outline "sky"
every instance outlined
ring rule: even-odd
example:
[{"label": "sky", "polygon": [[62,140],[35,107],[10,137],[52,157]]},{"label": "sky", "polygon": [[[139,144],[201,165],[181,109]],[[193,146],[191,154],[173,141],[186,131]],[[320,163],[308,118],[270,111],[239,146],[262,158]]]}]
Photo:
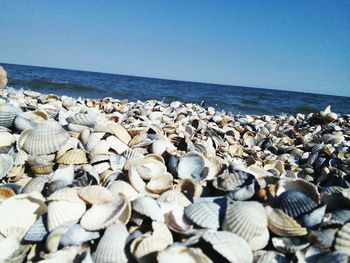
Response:
[{"label": "sky", "polygon": [[89,0],[0,0],[0,63],[9,63],[74,69],[130,75],[223,84],[350,96],[350,1],[326,0],[292,0],[266,1],[262,0],[196,1],[187,0],[101,1]]}]

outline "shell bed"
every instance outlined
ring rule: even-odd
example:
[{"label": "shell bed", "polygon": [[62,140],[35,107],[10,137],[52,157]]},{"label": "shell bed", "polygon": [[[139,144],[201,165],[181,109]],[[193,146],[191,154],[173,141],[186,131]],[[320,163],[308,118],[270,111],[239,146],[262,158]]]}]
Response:
[{"label": "shell bed", "polygon": [[32,91],[8,88],[1,91],[0,106],[0,262],[114,262],[118,263],[135,262],[185,263],[230,262],[239,263],[266,262],[348,262],[350,250],[350,116],[333,113],[329,106],[323,111],[307,115],[251,116],[233,115],[189,103],[174,102],[167,104],[155,100],[131,102],[111,98],[97,99],[76,99],[65,96],[47,95]]}]

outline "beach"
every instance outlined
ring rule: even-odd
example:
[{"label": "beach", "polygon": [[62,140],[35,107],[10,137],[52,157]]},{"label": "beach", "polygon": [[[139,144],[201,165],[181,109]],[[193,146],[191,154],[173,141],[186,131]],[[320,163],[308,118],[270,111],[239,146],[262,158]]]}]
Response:
[{"label": "beach", "polygon": [[350,114],[336,114],[330,107],[308,114],[247,115],[230,113],[194,103],[175,101],[167,103],[158,100],[132,101],[109,97],[99,99],[81,98],[43,93],[6,87],[0,95],[0,261],[13,262],[179,262],[289,262],[293,260],[312,262],[347,262],[350,251],[350,197],[349,193],[350,155]]}]

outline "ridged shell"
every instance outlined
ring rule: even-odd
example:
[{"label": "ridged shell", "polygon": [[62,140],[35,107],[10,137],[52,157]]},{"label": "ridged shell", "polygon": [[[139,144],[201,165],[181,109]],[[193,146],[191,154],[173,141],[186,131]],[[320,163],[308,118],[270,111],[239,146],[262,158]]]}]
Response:
[{"label": "ridged shell", "polygon": [[13,163],[13,160],[11,156],[6,154],[0,154],[0,178],[1,180],[4,176],[5,177],[12,167]]},{"label": "ridged shell", "polygon": [[300,192],[312,199],[315,203],[319,203],[320,199],[320,197],[315,185],[306,181],[302,179],[295,179],[293,180],[288,179],[284,180],[280,180],[277,185],[277,188],[276,193],[278,197],[281,194],[286,191],[295,191]]},{"label": "ridged shell", "polygon": [[225,231],[219,231],[217,232],[205,232],[202,238],[206,241],[212,245],[213,249],[226,258],[229,262],[246,263],[253,263],[253,254],[249,245],[244,239],[237,235],[233,233]]},{"label": "ridged shell", "polygon": [[107,228],[98,244],[97,248],[93,256],[94,262],[96,263],[113,262],[124,263],[128,262],[125,252],[125,247],[127,238],[129,234],[125,225],[121,223],[117,223],[112,225]]},{"label": "ridged shell", "polygon": [[157,204],[155,200],[149,197],[145,197],[143,196],[134,200],[132,203],[133,210],[152,219],[152,220],[160,222],[164,222],[164,217],[159,206]]},{"label": "ridged shell", "polygon": [[345,225],[341,227],[341,229],[337,232],[335,240],[335,244],[334,247],[336,251],[341,251],[350,254],[350,223],[346,223]]},{"label": "ridged shell", "polygon": [[10,188],[4,186],[0,186],[0,202],[1,202],[11,197],[16,195],[15,191],[14,191]]},{"label": "ridged shell", "polygon": [[126,200],[120,195],[119,197],[115,197],[112,201],[93,205],[82,217],[80,222],[81,226],[87,230],[92,231],[103,229],[116,222],[119,221],[126,223],[130,217],[130,213],[128,205],[128,201]]},{"label": "ridged shell", "polygon": [[26,241],[35,242],[39,242],[43,241],[48,234],[50,232],[48,232],[46,224],[47,224],[47,214],[44,214],[36,220],[36,221],[29,229],[26,233],[24,237],[25,242]]},{"label": "ridged shell", "polygon": [[87,113],[77,113],[67,118],[67,122],[82,125],[92,127],[97,123],[97,114]]},{"label": "ridged shell", "polygon": [[280,195],[278,196],[277,201],[279,203],[279,207],[287,214],[292,217],[295,218],[311,211],[315,208],[317,207],[317,205],[312,199],[300,192],[294,191],[285,191]]},{"label": "ridged shell", "polygon": [[81,199],[82,199],[88,204],[96,204],[100,203],[109,202],[112,200],[113,196],[111,192],[107,189],[101,186],[95,185],[90,185],[92,186],[87,186],[80,189],[79,189],[78,193]]},{"label": "ridged shell", "polygon": [[223,226],[223,230],[226,230],[234,233],[240,236],[247,241],[253,250],[263,249],[267,244],[269,240],[269,234],[267,226],[268,225],[267,218],[264,207],[259,202],[253,201],[236,201],[228,204]]},{"label": "ridged shell", "polygon": [[24,112],[17,115],[14,121],[14,125],[16,129],[20,131],[24,131],[25,129],[32,128],[38,123],[43,121],[48,120],[48,116],[45,111],[37,110],[36,111]]},{"label": "ridged shell", "polygon": [[112,155],[110,158],[110,162],[111,168],[113,171],[117,171],[121,172],[123,169],[126,162],[126,158],[124,156],[120,155]]},{"label": "ridged shell", "polygon": [[51,194],[47,199],[49,201],[66,201],[78,203],[82,203],[83,205],[84,201],[78,196],[78,192],[77,188],[71,188],[65,187],[67,188],[60,189]]},{"label": "ridged shell", "polygon": [[91,133],[87,142],[85,146],[87,151],[91,151],[96,145],[103,137],[105,134],[105,132],[93,132],[95,133]]},{"label": "ridged shell", "polygon": [[318,263],[331,263],[329,262],[336,263],[348,263],[349,258],[349,254],[344,252],[338,251],[334,251],[334,252],[324,255],[323,255],[315,262]]},{"label": "ridged shell", "polygon": [[346,222],[350,221],[350,210],[346,209],[342,209],[332,212],[331,217],[329,220],[322,223],[322,227],[332,226],[333,225],[337,226],[337,225],[341,226],[345,224]]},{"label": "ridged shell", "polygon": [[21,112],[22,111],[18,108],[10,104],[6,103],[0,103],[0,126],[3,126],[9,128],[13,125],[14,120],[17,114]]},{"label": "ridged shell", "polygon": [[51,231],[57,227],[58,227],[68,222],[76,220],[79,220],[84,213],[85,213],[86,207],[85,203],[72,202],[63,200],[59,201],[53,201],[49,203],[48,208],[48,227],[49,231]]},{"label": "ridged shell", "polygon": [[131,139],[131,137],[125,128],[121,125],[114,123],[111,123],[107,124],[109,132],[116,136],[119,139],[125,144],[126,144],[127,146]]},{"label": "ridged shell", "polygon": [[212,202],[208,201],[199,201],[201,202],[196,202],[190,205],[185,208],[185,214],[187,218],[188,218],[194,223],[202,228],[215,229],[219,228],[219,214],[220,206]]},{"label": "ridged shell", "polygon": [[87,159],[85,151],[81,149],[73,149],[68,151],[64,154],[57,160],[56,161],[57,163],[69,165],[70,164],[83,164],[87,163]]},{"label": "ridged shell", "polygon": [[60,245],[65,246],[79,245],[87,241],[99,238],[100,236],[99,232],[93,232],[87,231],[78,224],[74,224],[61,236],[60,241],[59,240]]},{"label": "ridged shell", "polygon": [[166,210],[171,210],[175,208],[180,208],[182,209],[190,205],[191,203],[186,197],[184,194],[179,191],[175,190],[168,190],[160,195],[160,196],[157,200],[157,202],[160,206],[163,212],[166,212]]},{"label": "ridged shell", "polygon": [[185,156],[180,158],[177,169],[178,177],[182,179],[186,179],[188,178],[193,179],[197,181],[200,181],[204,179],[204,177],[203,172],[205,163],[202,155],[196,152],[190,152],[185,155]]},{"label": "ridged shell", "polygon": [[274,209],[268,206],[265,207],[265,208],[268,219],[268,226],[269,230],[277,235],[282,236],[303,236],[307,234],[307,229],[302,227],[300,224],[291,217],[290,217],[281,210],[277,209]]},{"label": "ridged shell", "polygon": [[40,123],[31,130],[23,144],[23,149],[27,152],[34,155],[43,155],[52,153],[56,152],[59,148],[67,142],[70,137],[69,133],[63,129],[61,125],[57,122],[52,120],[48,120]]},{"label": "ridged shell", "polygon": [[133,256],[140,262],[154,262],[155,253],[164,249],[169,246],[166,239],[160,236],[150,236],[146,234],[135,239],[132,243],[130,249]]},{"label": "ridged shell", "polygon": [[112,135],[112,136],[107,137],[106,140],[110,148],[114,150],[116,153],[120,154],[129,149],[130,148],[119,139],[116,137]]},{"label": "ridged shell", "polygon": [[212,263],[212,261],[203,253],[201,249],[197,248],[190,248],[183,246],[174,246],[159,252],[157,258],[158,263],[180,263],[178,262],[185,263]]}]

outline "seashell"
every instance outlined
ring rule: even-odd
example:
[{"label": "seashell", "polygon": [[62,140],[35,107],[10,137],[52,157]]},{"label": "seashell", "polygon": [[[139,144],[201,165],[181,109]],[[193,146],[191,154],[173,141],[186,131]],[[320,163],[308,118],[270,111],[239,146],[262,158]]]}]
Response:
[{"label": "seashell", "polygon": [[166,172],[162,175],[155,177],[151,178],[151,180],[147,183],[146,187],[150,192],[154,193],[159,194],[168,190],[173,186],[173,178],[171,174]]},{"label": "seashell", "polygon": [[9,132],[5,131],[1,131],[0,134],[0,147],[8,147],[15,143],[16,139],[14,135],[13,135]]},{"label": "seashell", "polygon": [[277,209],[274,209],[266,205],[265,210],[267,215],[268,221],[268,227],[270,231],[277,235],[282,236],[288,237],[293,236],[303,236],[307,234],[307,229],[302,227],[300,224],[291,217],[290,217],[281,210]]},{"label": "seashell", "polygon": [[34,224],[29,228],[24,237],[25,242],[26,241],[33,242],[39,242],[43,241],[48,234],[49,233],[47,229],[47,214],[44,214],[36,220]]},{"label": "seashell", "polygon": [[131,212],[130,209],[130,205],[128,201],[124,196],[120,195],[114,197],[112,201],[98,204],[94,204],[82,217],[80,222],[81,226],[87,230],[92,231],[103,229],[119,221],[125,223],[129,220]]},{"label": "seashell", "polygon": [[175,190],[168,190],[160,195],[160,196],[157,200],[157,202],[163,212],[163,213],[167,212],[176,208],[178,208],[182,209],[190,205],[191,203],[186,197],[186,196],[179,191]]},{"label": "seashell", "polygon": [[57,163],[69,165],[70,164],[83,164],[87,163],[87,160],[85,151],[81,149],[73,149],[68,151],[57,159],[56,161]]},{"label": "seashell", "polygon": [[124,156],[120,155],[112,155],[110,158],[110,164],[113,171],[117,171],[121,172],[123,170],[126,160],[126,158]]},{"label": "seashell", "polygon": [[87,241],[99,238],[100,236],[99,232],[93,232],[87,231],[78,224],[75,224],[68,228],[68,229],[61,237],[59,241],[59,244],[63,246],[70,246],[79,245]]},{"label": "seashell", "polygon": [[106,138],[106,140],[110,148],[114,150],[116,153],[120,154],[129,149],[129,147],[121,141],[121,140],[114,136],[110,136]]},{"label": "seashell", "polygon": [[76,188],[70,188],[66,187],[58,190],[49,195],[49,196],[47,199],[47,201],[65,201],[79,203],[83,204],[84,202],[83,200],[79,198],[78,191],[78,189]]},{"label": "seashell", "polygon": [[161,140],[156,140],[152,143],[151,147],[151,151],[152,153],[161,155],[162,154],[169,148],[169,149],[173,149],[174,147],[170,142],[164,139],[159,139]]},{"label": "seashell", "polygon": [[269,234],[267,226],[268,225],[267,218],[264,207],[258,202],[254,201],[235,201],[229,203],[227,207],[226,214],[224,220],[223,229],[234,233],[240,236],[247,241],[253,250],[258,250],[263,248],[267,245],[269,238]]},{"label": "seashell", "polygon": [[43,121],[48,120],[48,116],[46,112],[41,110],[35,110],[37,111],[23,112],[18,114],[14,120],[14,125],[17,130],[22,131],[23,131],[29,128],[33,128],[36,124]]},{"label": "seashell", "polygon": [[106,133],[104,132],[95,132],[91,133],[87,142],[85,145],[87,151],[91,151],[96,145],[102,139]]},{"label": "seashell", "polygon": [[18,108],[8,103],[1,103],[0,101],[0,126],[3,126],[9,128],[13,125],[14,120],[17,114],[21,112],[21,109]]},{"label": "seashell", "polygon": [[210,263],[214,262],[212,261],[203,253],[201,249],[197,248],[191,248],[183,246],[172,246],[174,247],[169,247],[168,249],[160,251],[157,256],[157,262],[160,263],[176,263],[180,262],[185,263]]},{"label": "seashell", "polygon": [[275,248],[279,251],[285,254],[289,253],[291,254],[295,253],[299,250],[300,250],[304,249],[310,245],[309,243],[299,238],[290,238],[286,237],[280,238],[275,237],[273,238],[272,239],[272,243]]},{"label": "seashell", "polygon": [[206,180],[211,180],[215,178],[221,171],[226,165],[225,164],[224,160],[220,159],[222,158],[214,157],[208,157],[204,159],[205,161],[205,167],[208,169],[207,174]]},{"label": "seashell", "polygon": [[5,186],[0,186],[0,202],[1,202],[11,197],[16,195],[15,191],[12,190],[12,189]]},{"label": "seashell", "polygon": [[200,197],[203,191],[203,187],[200,182],[195,181],[191,179],[182,179],[184,180],[179,180],[178,183],[175,187],[176,190],[180,191],[190,200],[191,200],[195,197]]},{"label": "seashell", "polygon": [[0,178],[1,180],[4,176],[5,177],[12,167],[13,163],[13,160],[11,156],[6,154],[0,154]]},{"label": "seashell", "polygon": [[156,252],[160,251],[166,248],[170,244],[168,244],[166,239],[161,236],[155,236],[147,234],[145,234],[133,240],[131,244],[130,250],[132,254],[138,261],[139,262],[154,262],[154,257],[156,256]]},{"label": "seashell", "polygon": [[312,184],[302,179],[295,179],[293,180],[287,179],[285,180],[281,180],[277,183],[277,187],[276,194],[278,196],[284,192],[287,191],[295,191],[303,193],[305,195],[310,198],[316,203],[318,204],[320,201],[320,197],[315,185]]},{"label": "seashell", "polygon": [[129,173],[133,173],[133,172],[137,173],[140,177],[146,180],[149,180],[155,177],[159,177],[164,175],[166,172],[166,166],[161,162],[157,161],[153,159],[143,159],[135,161],[131,165],[131,167]]},{"label": "seashell", "polygon": [[82,199],[88,204],[97,204],[112,201],[113,197],[112,192],[107,189],[101,186],[95,185],[90,185],[92,186],[87,186],[82,188],[78,190],[78,193],[81,199]]},{"label": "seashell", "polygon": [[51,182],[56,181],[61,181],[63,182],[65,186],[72,184],[74,179],[74,171],[73,166],[70,165],[69,167],[57,169],[54,173],[51,178]]},{"label": "seashell", "polygon": [[45,176],[39,176],[41,177],[36,177],[34,178],[25,185],[22,192],[26,194],[30,193],[31,192],[42,192],[43,188],[44,190],[45,183],[46,185],[49,181],[49,178]]},{"label": "seashell", "polygon": [[179,178],[184,179],[192,179],[197,181],[201,181],[205,178],[204,171],[204,166],[205,164],[204,159],[202,155],[196,152],[190,152],[185,155],[185,156],[180,158],[177,168],[177,173]]},{"label": "seashell", "polygon": [[104,172],[108,170],[109,170],[110,166],[109,162],[101,162],[103,163],[99,163],[92,166],[95,168],[95,169],[97,173],[101,175]]},{"label": "seashell", "polygon": [[80,141],[76,138],[71,137],[57,152],[56,155],[56,160],[58,159],[68,151],[72,149],[74,149],[78,148],[79,145],[81,149],[82,148],[83,148]]},{"label": "seashell", "polygon": [[235,200],[242,201],[247,200],[251,198],[255,195],[255,180],[252,180],[251,183],[250,183],[245,186],[239,187],[229,192],[228,191],[227,198],[231,200]]},{"label": "seashell", "polygon": [[109,150],[110,148],[110,147],[106,140],[101,140],[96,143],[96,144],[90,151],[90,155],[97,155],[102,154],[102,155],[106,154],[110,154]]},{"label": "seashell", "polygon": [[48,206],[48,227],[49,231],[51,231],[57,227],[61,226],[68,222],[72,221],[79,220],[81,217],[85,212],[86,208],[85,203],[81,202],[74,202],[63,200],[59,200],[61,201],[51,201]]},{"label": "seashell", "polygon": [[109,132],[114,135],[126,145],[130,142],[131,138],[131,137],[126,129],[121,125],[114,123],[109,123],[107,124],[108,130]]},{"label": "seashell", "polygon": [[164,222],[164,217],[160,209],[155,200],[149,197],[141,196],[143,197],[139,197],[132,202],[132,206],[135,211],[141,214],[150,218],[155,221],[160,222]]},{"label": "seashell", "polygon": [[20,248],[20,240],[15,236],[10,236],[6,238],[0,240],[0,250],[1,252],[0,257],[0,261],[3,262],[13,262],[9,260],[16,254],[16,253]]},{"label": "seashell", "polygon": [[140,196],[138,192],[128,183],[124,181],[118,180],[116,181],[114,181],[108,188],[113,195],[122,194],[128,199],[126,200],[132,201],[136,199],[136,198]]},{"label": "seashell", "polygon": [[314,231],[310,232],[309,238],[321,252],[330,252],[331,248],[333,245],[336,233],[338,230],[338,228],[327,228],[322,230]]},{"label": "seashell", "polygon": [[350,223],[346,223],[340,228],[336,235],[335,240],[334,247],[336,251],[339,251],[347,253],[349,256],[350,252]]},{"label": "seashell", "polygon": [[341,226],[345,224],[346,222],[350,221],[350,210],[346,209],[340,209],[333,212],[332,211],[331,217],[329,220],[322,223],[322,227],[325,227],[335,225],[335,226],[337,225]]},{"label": "seashell", "polygon": [[76,221],[68,221],[52,230],[49,234],[46,239],[46,248],[49,253],[52,253],[57,252],[57,251],[59,247],[59,242],[62,236],[75,222]]},{"label": "seashell", "polygon": [[0,217],[0,231],[3,235],[12,231],[10,230],[16,229],[20,229],[20,231],[16,231],[16,235],[21,239],[22,239],[25,233],[34,223],[41,215],[45,213],[47,208],[44,202],[42,195],[36,192],[29,194],[23,194],[14,196],[4,201],[0,205],[0,214],[5,216]]},{"label": "seashell", "polygon": [[187,218],[188,218],[194,223],[202,228],[217,229],[219,228],[219,214],[220,206],[212,202],[208,201],[199,201],[201,202],[196,202],[186,207],[184,211]]},{"label": "seashell", "polygon": [[[281,254],[275,251],[265,251],[261,250],[256,252],[254,256],[254,262],[261,263],[287,263],[287,261],[283,254]],[[259,257],[258,259],[256,258]],[[259,255],[258,253],[259,251]]]},{"label": "seashell", "polygon": [[167,209],[165,210],[163,205],[161,210],[167,211],[164,214],[166,224],[172,231],[183,234],[191,233],[193,228],[193,226],[191,222],[186,217],[184,213],[184,209],[179,207]]},{"label": "seashell", "polygon": [[317,207],[317,205],[312,199],[300,192],[294,191],[290,191],[288,190],[279,195],[277,199],[279,206],[286,214],[294,218],[307,213],[311,211],[315,208]]},{"label": "seashell", "polygon": [[325,255],[324,254],[315,262],[318,263],[326,263],[330,262],[337,263],[347,263],[349,258],[349,254],[344,252],[339,251],[335,251]]},{"label": "seashell", "polygon": [[57,122],[53,120],[47,120],[49,121],[44,121],[35,126],[29,133],[23,143],[23,149],[27,152],[34,155],[43,155],[53,153],[60,149],[60,147],[66,143],[70,137],[68,132],[63,129],[61,125]]},{"label": "seashell", "polygon": [[67,120],[70,123],[72,123],[85,126],[92,127],[97,123],[97,114],[87,113],[77,113],[72,116],[68,117]]},{"label": "seashell", "polygon": [[125,250],[126,241],[129,235],[128,231],[124,224],[120,223],[116,223],[111,225],[107,228],[98,244],[96,251],[93,255],[93,259],[95,263],[112,262],[117,262],[124,263],[128,262],[125,252],[124,248]]},{"label": "seashell", "polygon": [[312,228],[322,223],[326,210],[327,205],[324,205],[317,208],[311,212],[307,214],[306,214],[302,217],[302,221],[304,225],[308,228]]},{"label": "seashell", "polygon": [[202,237],[205,241],[211,244],[213,248],[217,252],[230,262],[240,262],[253,263],[253,254],[249,245],[244,239],[237,235],[233,233],[225,231],[218,231],[216,232],[205,232]]},{"label": "seashell", "polygon": [[14,161],[14,165],[24,165],[28,159],[28,155],[25,151],[21,150],[19,150],[15,157]]}]

